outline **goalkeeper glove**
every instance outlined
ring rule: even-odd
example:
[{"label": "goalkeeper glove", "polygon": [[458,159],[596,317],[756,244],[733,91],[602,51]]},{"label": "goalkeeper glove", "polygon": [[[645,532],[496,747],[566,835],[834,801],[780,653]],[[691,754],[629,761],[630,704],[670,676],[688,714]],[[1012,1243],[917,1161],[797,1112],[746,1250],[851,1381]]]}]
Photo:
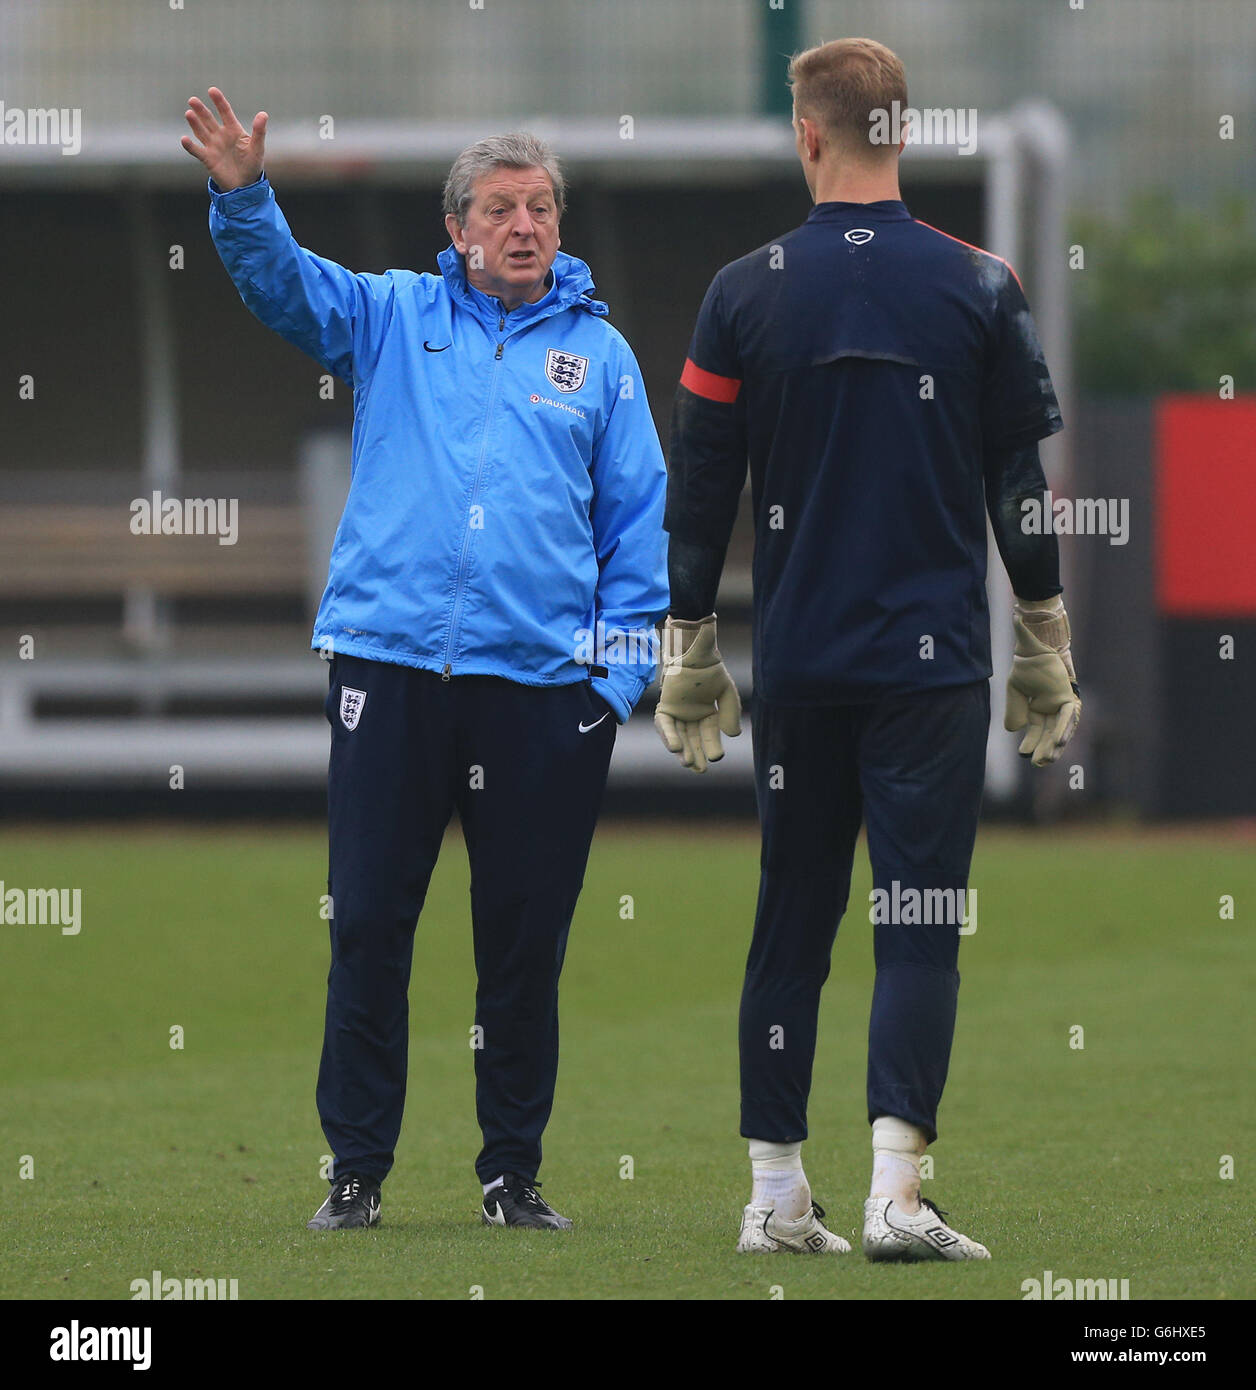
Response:
[{"label": "goalkeeper glove", "polygon": [[1007,731],[1026,730],[1018,751],[1039,767],[1055,762],[1077,728],[1081,712],[1081,701],[1070,651],[1070,627],[1061,597],[1031,602],[1016,598],[1012,617],[1016,643],[1008,684],[1004,726]]},{"label": "goalkeeper glove", "polygon": [[654,719],[655,726],[669,751],[680,755],[684,766],[702,774],[709,763],[721,760],[724,755],[720,733],[735,737],[741,733],[739,695],[716,646],[716,618],[714,614],[705,619],[693,621],[668,618],[664,627],[663,672],[660,695]]}]

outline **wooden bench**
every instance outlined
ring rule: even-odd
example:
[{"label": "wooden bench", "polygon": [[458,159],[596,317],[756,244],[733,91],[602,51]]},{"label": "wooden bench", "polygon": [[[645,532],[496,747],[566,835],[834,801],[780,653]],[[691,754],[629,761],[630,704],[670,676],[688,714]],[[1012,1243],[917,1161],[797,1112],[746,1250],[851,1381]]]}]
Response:
[{"label": "wooden bench", "polygon": [[223,595],[305,596],[308,579],[306,520],[300,503],[283,504],[240,501],[235,544],[221,544],[218,535],[136,535],[130,529],[131,513],[127,504],[35,503],[9,502],[0,508],[0,589],[9,599],[115,597],[140,588],[171,599]]}]

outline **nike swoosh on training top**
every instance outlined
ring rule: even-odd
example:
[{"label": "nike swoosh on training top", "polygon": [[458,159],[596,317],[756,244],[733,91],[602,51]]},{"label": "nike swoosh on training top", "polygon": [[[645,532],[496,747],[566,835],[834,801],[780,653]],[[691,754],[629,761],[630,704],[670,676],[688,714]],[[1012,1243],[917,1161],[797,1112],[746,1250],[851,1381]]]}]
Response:
[{"label": "nike swoosh on training top", "polygon": [[452,344],[447,344],[440,347],[432,347],[429,340],[424,340],[424,346],[425,350],[432,353],[441,352],[448,349]]},{"label": "nike swoosh on training top", "polygon": [[608,711],[592,724],[586,725],[582,722],[579,725],[579,732],[582,734],[590,731],[595,728],[608,717],[610,711]]}]

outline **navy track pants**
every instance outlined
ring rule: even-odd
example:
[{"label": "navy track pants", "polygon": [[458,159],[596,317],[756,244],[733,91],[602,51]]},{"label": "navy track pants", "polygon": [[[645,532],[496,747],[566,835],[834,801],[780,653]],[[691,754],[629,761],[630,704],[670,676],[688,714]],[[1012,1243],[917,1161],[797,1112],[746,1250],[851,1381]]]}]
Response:
[{"label": "navy track pants", "polygon": [[876,973],[868,1041],[867,1100],[869,1122],[884,1114],[910,1121],[936,1139],[937,1111],[949,1067],[958,993],[959,921],[915,923],[906,902],[961,903],[959,897],[923,899],[928,890],[966,890],[982,795],[989,714],[988,681],[859,704],[820,708],[792,708],[756,701],[753,724],[756,788],[762,832],[760,893],[740,1008],[741,1135],[784,1143],[805,1139],[819,1003],[839,922],[847,907],[856,837],[864,820],[875,890],[884,890],[895,919],[873,926]]},{"label": "navy track pants", "polygon": [[332,662],[326,710],[332,733],[328,788],[331,962],[317,1104],[337,1172],[357,1171],[382,1181],[393,1165],[407,1084],[408,990],[415,930],[446,828],[456,807],[463,827],[471,870],[471,910],[477,985],[475,1022],[482,1031],[475,1057],[477,1113],[484,1141],[475,1166],[482,1183],[508,1171],[532,1182],[541,1162],[541,1137],[551,1112],[558,1066],[558,982],[615,739],[616,719],[588,682],[556,687],[532,687],[488,676],[449,677],[398,665],[336,655]]}]

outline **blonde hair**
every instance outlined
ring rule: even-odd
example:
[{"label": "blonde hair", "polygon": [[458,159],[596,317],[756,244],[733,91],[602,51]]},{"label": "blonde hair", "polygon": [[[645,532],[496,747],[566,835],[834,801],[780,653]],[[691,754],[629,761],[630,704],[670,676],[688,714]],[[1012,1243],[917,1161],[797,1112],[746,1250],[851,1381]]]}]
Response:
[{"label": "blonde hair", "polygon": [[897,100],[900,110],[907,106],[907,86],[903,62],[887,46],[868,38],[848,38],[828,42],[794,55],[790,63],[788,76],[797,115],[812,119],[850,151],[868,157],[897,153],[897,146],[874,144],[870,138],[875,112],[889,112]]}]

